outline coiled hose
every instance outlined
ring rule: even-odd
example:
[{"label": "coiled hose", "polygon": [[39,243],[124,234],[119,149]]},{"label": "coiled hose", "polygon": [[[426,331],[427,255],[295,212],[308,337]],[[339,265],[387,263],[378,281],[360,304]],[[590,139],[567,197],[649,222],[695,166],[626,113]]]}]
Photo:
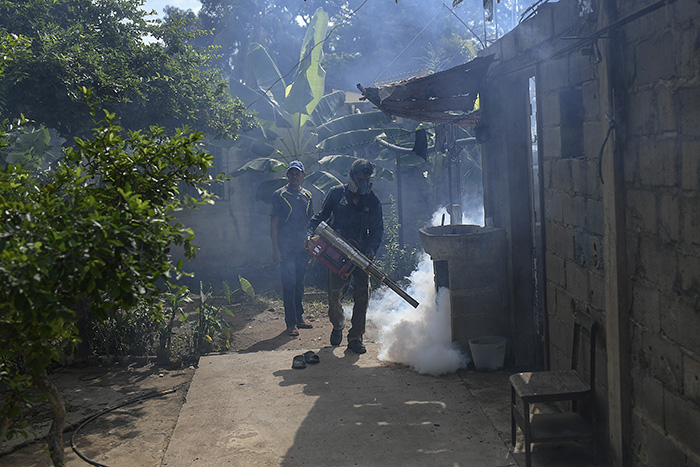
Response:
[{"label": "coiled hose", "polygon": [[99,417],[122,407],[135,403],[144,401],[151,398],[160,397],[176,392],[180,388],[185,386],[190,383],[184,383],[170,389],[148,394],[131,399],[113,407],[104,410],[90,417],[84,421],[76,428],[71,437],[71,448],[81,459],[90,464],[99,467],[110,467],[106,465],[92,460],[79,451],[75,444],[75,438],[79,431],[91,422]]}]

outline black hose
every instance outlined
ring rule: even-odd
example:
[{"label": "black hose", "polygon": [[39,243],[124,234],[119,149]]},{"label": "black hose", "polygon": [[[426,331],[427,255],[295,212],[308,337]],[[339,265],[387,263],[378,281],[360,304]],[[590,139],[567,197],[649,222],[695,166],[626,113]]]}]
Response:
[{"label": "black hose", "polygon": [[114,410],[134,403],[157,397],[159,397],[176,392],[180,388],[189,383],[184,383],[170,389],[148,394],[134,398],[113,407],[104,410],[90,417],[84,421],[76,428],[71,437],[71,447],[73,450],[81,459],[90,464],[99,467],[109,467],[107,465],[91,460],[79,451],[75,444],[75,438],[79,431],[89,423],[97,418]]}]

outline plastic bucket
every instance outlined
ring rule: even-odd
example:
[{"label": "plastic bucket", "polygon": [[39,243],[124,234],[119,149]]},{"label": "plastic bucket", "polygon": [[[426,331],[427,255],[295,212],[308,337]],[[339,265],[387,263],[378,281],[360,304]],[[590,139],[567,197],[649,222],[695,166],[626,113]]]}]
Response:
[{"label": "plastic bucket", "polygon": [[495,371],[500,369],[504,366],[505,353],[507,341],[506,337],[496,336],[482,336],[469,339],[469,345],[473,360],[476,369],[482,371]]}]

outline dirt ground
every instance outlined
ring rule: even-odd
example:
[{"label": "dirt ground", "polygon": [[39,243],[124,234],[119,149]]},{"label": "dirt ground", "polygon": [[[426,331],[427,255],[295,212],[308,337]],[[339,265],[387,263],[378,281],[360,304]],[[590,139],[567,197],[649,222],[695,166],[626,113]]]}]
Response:
[{"label": "dirt ground", "polygon": [[[195,370],[194,365],[165,368],[155,363],[155,358],[144,357],[120,364],[77,364],[56,369],[50,376],[65,398],[67,413],[66,425],[69,429],[64,434],[65,452],[68,467],[88,466],[87,460],[112,467],[143,467],[160,466]],[[305,317],[315,328],[300,330],[300,337],[287,336],[282,301],[273,293],[253,302],[232,306],[234,330],[230,352],[253,352],[283,349],[315,349],[328,344],[331,327],[327,317],[325,292],[311,288],[305,295]],[[29,421],[36,434],[34,440],[14,439],[0,444],[0,465],[17,467],[52,466],[43,438],[50,424],[48,407],[42,406]],[[73,441],[83,459],[70,447]]]}]

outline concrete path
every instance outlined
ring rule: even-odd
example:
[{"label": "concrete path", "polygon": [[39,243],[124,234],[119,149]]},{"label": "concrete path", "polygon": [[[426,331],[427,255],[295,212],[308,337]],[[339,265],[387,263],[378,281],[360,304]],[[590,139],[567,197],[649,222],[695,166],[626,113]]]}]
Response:
[{"label": "concrete path", "polygon": [[[502,429],[497,429],[474,397],[468,383],[455,374],[439,377],[420,375],[403,366],[377,361],[378,345],[369,345],[367,354],[357,355],[346,350],[345,346],[316,349],[321,362],[301,370],[291,369],[292,359],[299,351],[276,351],[208,356],[201,359],[162,464],[169,467],[186,466],[382,466],[461,466],[496,467],[517,465],[509,451]],[[498,401],[499,410],[508,410],[508,401]]]}]

